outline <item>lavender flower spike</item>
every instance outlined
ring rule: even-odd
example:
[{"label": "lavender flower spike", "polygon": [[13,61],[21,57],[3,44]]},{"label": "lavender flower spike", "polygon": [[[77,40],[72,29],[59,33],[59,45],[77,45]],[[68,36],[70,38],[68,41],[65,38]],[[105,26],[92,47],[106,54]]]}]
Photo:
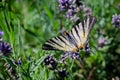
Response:
[{"label": "lavender flower spike", "polygon": [[57,60],[53,58],[53,56],[52,55],[48,55],[44,60],[43,62],[45,66],[46,65],[50,70],[52,70],[56,69],[57,65]]},{"label": "lavender flower spike", "polygon": [[10,45],[8,44],[10,43],[4,42],[0,42],[0,53],[2,53],[2,55],[6,55],[7,54],[12,53],[12,49]]},{"label": "lavender flower spike", "polygon": [[118,15],[116,14],[112,16],[112,21],[113,25],[117,28],[118,27],[120,27],[120,14]]},{"label": "lavender flower spike", "polygon": [[0,31],[0,37],[5,33],[2,31]]},{"label": "lavender flower spike", "polygon": [[74,13],[74,8],[70,8],[72,9],[68,9],[68,11],[66,17],[69,18],[73,17]]},{"label": "lavender flower spike", "polygon": [[0,31],[0,43],[2,40],[2,35],[5,33],[2,31]]},{"label": "lavender flower spike", "polygon": [[69,5],[69,0],[58,0],[59,6],[61,10],[65,10]]}]

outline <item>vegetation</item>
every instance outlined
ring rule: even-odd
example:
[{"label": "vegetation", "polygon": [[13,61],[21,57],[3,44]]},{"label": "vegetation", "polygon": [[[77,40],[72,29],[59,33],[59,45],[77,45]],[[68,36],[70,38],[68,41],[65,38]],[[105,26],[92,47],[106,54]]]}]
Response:
[{"label": "vegetation", "polygon": [[[77,1],[81,4],[77,4],[77,6],[85,5],[86,7],[78,12],[74,12],[73,10],[70,10],[70,15],[66,8],[64,9],[60,9],[64,6],[59,2],[62,0],[30,0],[32,1],[26,0],[3,0],[1,1],[0,2],[0,80],[120,80],[120,1],[118,0],[74,0],[72,1]],[[80,57],[80,61],[69,58],[66,59],[66,63],[57,63],[57,62],[60,58],[60,56],[64,54],[64,53],[65,52],[52,50],[53,51],[42,50],[42,46],[45,42],[46,41],[54,37],[59,35],[65,31],[70,31],[72,27],[76,25],[78,21],[80,22],[84,20],[87,15],[91,15],[95,17],[96,17],[97,20],[89,36],[89,44],[91,52],[87,53],[83,50],[79,50]],[[54,61],[54,66],[58,65],[57,66],[58,69],[53,70],[53,67],[52,69],[44,63],[44,62],[46,58],[51,60]],[[76,13],[77,17],[71,18],[75,15]]]}]

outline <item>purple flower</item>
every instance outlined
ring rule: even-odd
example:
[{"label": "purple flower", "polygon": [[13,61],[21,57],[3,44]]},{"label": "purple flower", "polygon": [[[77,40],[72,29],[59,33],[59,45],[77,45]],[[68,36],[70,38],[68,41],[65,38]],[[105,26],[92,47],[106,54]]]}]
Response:
[{"label": "purple flower", "polygon": [[107,44],[107,40],[109,39],[106,38],[99,38],[98,41],[98,45],[101,47],[105,46]]},{"label": "purple flower", "polygon": [[65,54],[63,55],[61,55],[60,62],[62,63],[69,57],[73,60],[74,60],[78,59],[76,60],[80,59],[80,57],[79,53],[71,52],[65,52]]},{"label": "purple flower", "polygon": [[71,1],[69,0],[58,0],[59,5],[61,10],[64,10],[70,7],[70,5]]},{"label": "purple flower", "polygon": [[63,54],[62,56],[61,54],[60,61],[62,64],[65,60],[65,59],[69,57],[70,53],[69,52],[65,52],[64,56]]},{"label": "purple flower", "polygon": [[2,31],[0,31],[0,43],[2,40],[2,35],[5,33]]},{"label": "purple flower", "polygon": [[19,65],[17,66],[21,65],[21,59],[20,57],[17,61],[13,61],[14,65]]},{"label": "purple flower", "polygon": [[43,63],[44,61],[44,65],[47,65],[50,70],[52,70],[56,69],[57,64],[57,60],[54,59],[53,56],[49,55],[44,59]]},{"label": "purple flower", "polygon": [[65,79],[63,78],[67,77],[67,73],[65,69],[60,69],[59,71],[58,69],[58,74],[61,79]]},{"label": "purple flower", "polygon": [[59,5],[62,10],[69,9],[69,8],[74,6],[78,7],[82,5],[81,1],[80,3],[79,0],[58,0]]},{"label": "purple flower", "polygon": [[88,16],[92,14],[92,12],[90,8],[88,7],[83,6],[83,11],[85,12],[85,16]]},{"label": "purple flower", "polygon": [[74,8],[70,8],[72,9],[68,9],[68,11],[66,15],[67,18],[72,18],[74,15]]},{"label": "purple flower", "polygon": [[0,31],[0,37],[5,33],[2,31]]},{"label": "purple flower", "polygon": [[118,27],[120,27],[120,15],[115,14],[115,15],[112,16],[112,21],[113,25],[117,28]]},{"label": "purple flower", "polygon": [[62,4],[66,3],[70,0],[58,0],[59,3]]},{"label": "purple flower", "polygon": [[117,7],[118,7],[119,10],[120,8],[120,4],[119,3]]},{"label": "purple flower", "polygon": [[8,44],[10,43],[4,42],[0,42],[0,53],[2,53],[2,55],[5,55],[9,53],[12,53],[12,49],[10,45]]},{"label": "purple flower", "polygon": [[[82,10],[85,12],[85,16],[88,16],[91,15],[91,9],[87,7],[85,7],[82,5],[82,3],[80,2],[80,0],[58,0],[59,6],[61,11],[64,11],[66,18],[70,19],[72,22],[76,22],[78,19],[80,19],[80,18],[78,18],[80,15],[76,13],[78,13]],[[83,8],[84,7],[84,8]]]},{"label": "purple flower", "polygon": [[17,62],[18,65],[21,65],[21,58],[19,58]]},{"label": "purple flower", "polygon": [[10,65],[7,61],[4,65],[6,68],[6,72],[7,70],[10,74],[10,76],[14,79],[12,80],[17,80],[17,77],[15,69],[11,66],[13,65]]},{"label": "purple flower", "polygon": [[80,57],[79,53],[74,53],[70,55],[72,56],[71,57],[73,60],[80,59]]}]

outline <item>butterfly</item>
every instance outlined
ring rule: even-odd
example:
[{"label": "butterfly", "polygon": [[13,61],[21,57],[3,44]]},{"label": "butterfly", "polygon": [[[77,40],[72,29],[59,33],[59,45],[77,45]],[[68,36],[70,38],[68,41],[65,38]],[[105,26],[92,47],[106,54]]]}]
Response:
[{"label": "butterfly", "polygon": [[42,48],[45,50],[57,50],[67,52],[77,52],[81,49],[84,49],[89,46],[87,46],[88,42],[88,37],[90,33],[92,28],[96,21],[96,18],[92,16],[87,16],[85,20],[82,20],[84,21],[77,24],[77,25],[72,28],[70,32],[65,32],[62,34],[49,40],[44,43]]}]

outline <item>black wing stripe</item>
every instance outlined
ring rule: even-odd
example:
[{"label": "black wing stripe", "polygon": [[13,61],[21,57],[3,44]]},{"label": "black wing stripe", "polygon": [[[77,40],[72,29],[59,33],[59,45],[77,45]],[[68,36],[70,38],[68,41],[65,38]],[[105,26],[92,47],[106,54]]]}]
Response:
[{"label": "black wing stripe", "polygon": [[50,39],[50,41],[61,47],[64,47],[52,39]]},{"label": "black wing stripe", "polygon": [[83,35],[85,35],[85,30],[84,26],[85,28],[84,24],[84,20],[82,23],[82,26],[79,27],[82,27],[83,31]]},{"label": "black wing stripe", "polygon": [[65,42],[64,39],[63,41],[64,37],[60,36],[58,37],[57,38],[57,39],[61,45],[65,46]]},{"label": "black wing stripe", "polygon": [[88,30],[90,29],[91,19],[90,15],[88,18],[87,16],[86,22],[87,23],[85,23]]},{"label": "black wing stripe", "polygon": [[[49,41],[46,42],[47,45],[53,46],[53,47],[56,46],[56,47],[64,47],[59,44],[56,41],[59,39],[55,38],[49,40]],[[57,40],[55,41],[55,40]]]},{"label": "black wing stripe", "polygon": [[75,30],[77,34],[77,37],[78,35],[80,42],[81,40],[80,35],[77,33],[79,33],[78,30],[78,24],[75,28]]},{"label": "black wing stripe", "polygon": [[91,31],[91,29],[95,23],[96,22],[96,18],[91,16],[89,20],[90,21],[89,24],[89,28]]},{"label": "black wing stripe", "polygon": [[74,43],[76,47],[78,47],[80,42],[79,43],[80,39],[78,33],[76,30],[78,30],[76,28],[77,26],[73,28],[71,32],[71,36],[72,34],[74,41],[75,39],[75,43]]},{"label": "black wing stripe", "polygon": [[65,35],[61,35],[61,37],[65,39],[66,40],[67,40],[66,37],[66,33]]},{"label": "black wing stripe", "polygon": [[70,40],[69,42],[66,35],[66,38],[64,35],[60,36],[59,40],[60,38],[64,43],[65,45],[71,47],[70,43],[71,45]]},{"label": "black wing stripe", "polygon": [[81,24],[80,22],[78,27],[80,31],[82,31],[83,34],[83,30],[82,23]]},{"label": "black wing stripe", "polygon": [[54,38],[62,44],[65,42],[62,40],[61,41],[59,36]]},{"label": "black wing stripe", "polygon": [[89,28],[90,30],[90,25],[91,25],[94,18],[90,17],[89,20]]},{"label": "black wing stripe", "polygon": [[61,41],[64,43],[66,42],[59,36],[58,37],[60,40]]},{"label": "black wing stripe", "polygon": [[74,38],[69,34],[67,34],[69,41],[70,39],[71,45],[73,42],[73,45],[77,47],[77,44]]},{"label": "black wing stripe", "polygon": [[47,50],[54,50],[56,49],[52,46],[47,44],[44,44],[42,48],[42,49]]},{"label": "black wing stripe", "polygon": [[49,45],[53,47],[55,44],[56,46],[56,44],[50,41],[48,41],[44,44]]},{"label": "black wing stripe", "polygon": [[[66,34],[66,39],[68,43],[73,42],[72,41],[72,39],[70,35],[68,34]],[[69,45],[69,44],[68,44],[68,45]]]},{"label": "black wing stripe", "polygon": [[75,29],[73,28],[71,32],[71,37],[72,35],[76,42],[77,41],[78,42],[74,34],[76,33],[73,33]]},{"label": "black wing stripe", "polygon": [[67,40],[65,36],[60,36],[60,38],[58,38],[64,42],[64,43],[68,45],[67,42]]}]

